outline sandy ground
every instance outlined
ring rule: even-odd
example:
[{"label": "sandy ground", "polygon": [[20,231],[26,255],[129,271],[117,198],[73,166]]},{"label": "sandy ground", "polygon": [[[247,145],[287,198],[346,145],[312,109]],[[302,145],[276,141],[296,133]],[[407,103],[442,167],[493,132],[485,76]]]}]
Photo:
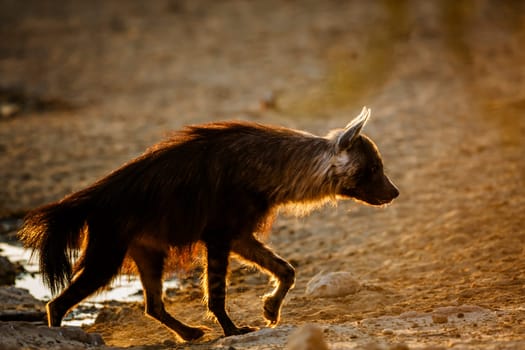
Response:
[{"label": "sandy ground", "polygon": [[[372,119],[364,131],[379,145],[389,174],[402,193],[391,207],[376,209],[348,202],[321,210],[306,218],[279,217],[267,242],[297,267],[298,279],[283,308],[281,324],[273,329],[264,328],[260,297],[269,290],[265,276],[234,263],[230,279],[228,309],[236,322],[263,327],[259,332],[237,337],[221,338],[220,328],[206,316],[196,275],[186,275],[182,289],[168,293],[168,309],[180,319],[212,329],[199,343],[182,343],[160,325],[142,315],[141,304],[124,304],[106,308],[86,331],[100,333],[107,346],[155,349],[283,349],[293,330],[306,324],[317,324],[331,349],[525,349],[525,232],[523,225],[525,214],[525,50],[525,7],[517,2],[470,1],[323,1],[231,1],[219,3],[202,1],[24,2],[0,1],[0,79],[2,111],[0,133],[0,217],[13,216],[88,185],[163,137],[165,132],[185,124],[222,119],[242,119],[300,128],[320,134],[345,125],[365,104],[372,108]],[[322,298],[305,295],[306,283],[319,272],[350,271],[358,287],[345,296]],[[1,325],[4,339],[18,338],[14,348],[74,348],[78,343],[33,343],[37,337],[54,337],[37,325]],[[16,336],[6,330],[18,326]]]}]

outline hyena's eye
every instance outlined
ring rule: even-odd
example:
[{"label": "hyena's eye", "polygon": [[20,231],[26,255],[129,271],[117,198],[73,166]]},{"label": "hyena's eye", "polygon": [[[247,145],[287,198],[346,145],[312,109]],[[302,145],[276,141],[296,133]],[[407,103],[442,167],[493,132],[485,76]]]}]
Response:
[{"label": "hyena's eye", "polygon": [[382,166],[380,164],[376,164],[374,165],[369,169],[370,173],[371,174],[373,175],[381,172],[382,170]]}]

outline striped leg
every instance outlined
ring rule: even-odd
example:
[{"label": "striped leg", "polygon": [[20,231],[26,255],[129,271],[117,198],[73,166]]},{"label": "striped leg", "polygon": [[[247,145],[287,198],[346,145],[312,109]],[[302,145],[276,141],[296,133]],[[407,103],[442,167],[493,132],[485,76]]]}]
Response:
[{"label": "striped leg", "polygon": [[179,335],[183,340],[195,340],[203,336],[205,328],[191,327],[179,321],[170,315],[165,309],[164,303],[162,299],[162,280],[164,260],[167,254],[164,251],[147,248],[135,245],[130,247],[129,254],[135,262],[139,271],[144,290],[145,308],[145,313],[149,316],[159,321]]},{"label": "striped leg", "polygon": [[208,308],[212,312],[223,329],[225,335],[227,336],[247,333],[256,330],[256,328],[248,327],[237,327],[229,317],[225,309],[226,285],[226,277],[228,265],[228,261],[230,250],[230,245],[225,242],[206,242],[207,254],[207,271],[206,269],[207,286]]}]

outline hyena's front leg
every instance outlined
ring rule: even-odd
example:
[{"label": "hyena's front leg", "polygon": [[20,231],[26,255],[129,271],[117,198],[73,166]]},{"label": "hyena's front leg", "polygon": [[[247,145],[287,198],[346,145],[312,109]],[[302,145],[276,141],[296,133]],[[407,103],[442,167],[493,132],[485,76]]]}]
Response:
[{"label": "hyena's front leg", "polygon": [[237,327],[230,318],[227,313],[225,308],[226,286],[226,277],[228,265],[228,261],[230,250],[230,244],[225,242],[206,242],[207,256],[206,279],[208,308],[212,312],[223,329],[225,336],[243,334],[257,330],[256,328],[248,327]]},{"label": "hyena's front leg", "polygon": [[233,242],[232,251],[244,259],[254,263],[264,270],[270,273],[276,278],[277,282],[276,288],[269,294],[264,297],[264,316],[272,327],[279,322],[281,305],[288,291],[293,287],[295,280],[295,269],[287,262],[274,253],[266,246],[251,235]]}]

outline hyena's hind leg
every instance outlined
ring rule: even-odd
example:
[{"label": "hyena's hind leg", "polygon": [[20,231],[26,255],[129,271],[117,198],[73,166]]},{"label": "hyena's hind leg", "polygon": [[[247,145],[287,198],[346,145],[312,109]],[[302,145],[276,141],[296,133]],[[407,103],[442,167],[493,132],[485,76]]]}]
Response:
[{"label": "hyena's hind leg", "polygon": [[166,256],[166,252],[162,250],[154,249],[134,244],[129,249],[128,253],[137,265],[144,291],[145,307],[145,313],[149,316],[159,321],[179,335],[183,339],[187,341],[195,340],[203,336],[206,328],[191,327],[179,321],[170,315],[165,309],[164,303],[162,299],[162,282],[164,263]]},{"label": "hyena's hind leg", "polygon": [[270,294],[266,295],[264,299],[263,314],[271,326],[275,325],[279,322],[281,305],[287,293],[293,286],[295,282],[295,269],[287,262],[274,253],[267,247],[251,235],[238,240],[234,241],[232,247],[232,251],[244,259],[254,263],[264,270],[268,272],[276,278],[277,282],[276,288]]},{"label": "hyena's hind leg", "polygon": [[228,260],[231,248],[229,242],[219,241],[217,240],[213,242],[206,242],[207,255],[206,278],[206,282],[208,305],[209,310],[212,312],[223,329],[225,336],[243,334],[257,330],[257,328],[247,327],[237,327],[230,318],[227,313],[225,308],[226,286],[226,277],[228,266]]},{"label": "hyena's hind leg", "polygon": [[[59,327],[62,320],[68,311],[80,302],[101,288],[107,285],[118,273],[124,259],[126,251],[126,247],[115,242],[106,241],[101,242],[90,239],[79,261],[75,267],[75,274],[69,286],[60,294],[46,305],[49,326]],[[112,232],[107,232],[108,237],[111,237]],[[106,232],[97,232],[103,236]]]}]

